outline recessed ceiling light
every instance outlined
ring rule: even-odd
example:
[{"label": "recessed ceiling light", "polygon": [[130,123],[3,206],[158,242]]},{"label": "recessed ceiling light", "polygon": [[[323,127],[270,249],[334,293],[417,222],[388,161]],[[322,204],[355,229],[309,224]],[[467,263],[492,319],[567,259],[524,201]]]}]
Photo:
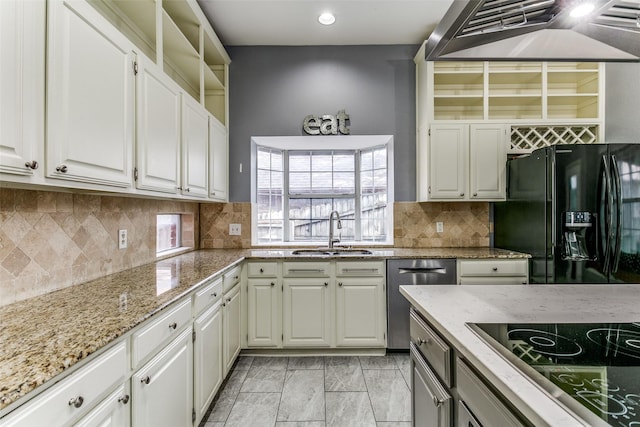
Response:
[{"label": "recessed ceiling light", "polygon": [[576,18],[585,16],[592,12],[594,10],[595,6],[593,3],[589,2],[582,2],[573,8],[570,13],[570,16]]},{"label": "recessed ceiling light", "polygon": [[321,14],[318,18],[318,20],[321,24],[326,25],[330,25],[334,23],[336,19],[334,15],[330,12],[326,12]]}]

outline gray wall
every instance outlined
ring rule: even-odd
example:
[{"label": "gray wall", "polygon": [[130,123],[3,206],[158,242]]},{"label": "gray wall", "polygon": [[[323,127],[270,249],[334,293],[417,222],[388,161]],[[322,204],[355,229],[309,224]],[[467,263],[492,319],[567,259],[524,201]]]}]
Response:
[{"label": "gray wall", "polygon": [[[230,202],[250,202],[251,172],[251,136],[303,136],[302,123],[306,115],[335,114],[343,108],[350,116],[350,128],[353,135],[379,134],[394,135],[395,201],[415,201],[415,76],[413,58],[419,47],[412,45],[395,45],[391,46],[306,46],[302,47],[276,46],[226,47],[232,61],[230,65],[229,180]],[[240,162],[244,172],[239,172]]]},{"label": "gray wall", "polygon": [[611,143],[621,142],[634,143],[640,143],[640,63],[606,63],[605,134],[605,141]]}]

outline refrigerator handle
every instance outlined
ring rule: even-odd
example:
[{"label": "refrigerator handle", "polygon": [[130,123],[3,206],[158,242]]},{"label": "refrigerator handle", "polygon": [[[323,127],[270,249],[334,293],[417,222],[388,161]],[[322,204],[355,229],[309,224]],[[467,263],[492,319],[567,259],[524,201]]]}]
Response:
[{"label": "refrigerator handle", "polygon": [[603,272],[608,275],[610,267],[611,258],[611,238],[610,227],[612,215],[611,211],[613,202],[611,188],[611,174],[609,168],[609,163],[606,155],[602,155],[602,163],[603,179],[605,190],[604,198],[605,210],[604,226],[601,231],[603,236],[606,236],[604,243],[603,254],[604,254],[603,267]]},{"label": "refrigerator handle", "polygon": [[611,155],[611,161],[613,180],[613,185],[615,188],[614,199],[615,197],[616,222],[615,239],[612,253],[613,253],[612,273],[617,272],[620,259],[620,255],[621,249],[623,212],[622,205],[621,182],[620,173],[615,155]]}]

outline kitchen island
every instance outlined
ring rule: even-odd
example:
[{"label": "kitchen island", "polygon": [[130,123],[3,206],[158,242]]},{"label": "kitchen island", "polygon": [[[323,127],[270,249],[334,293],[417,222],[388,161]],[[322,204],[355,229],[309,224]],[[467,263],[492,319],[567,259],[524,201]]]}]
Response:
[{"label": "kitchen island", "polygon": [[471,328],[470,324],[590,323],[624,323],[637,322],[640,318],[640,287],[636,285],[533,285],[525,286],[484,285],[464,286],[402,286],[401,292],[429,325],[454,348],[458,358],[465,360],[492,388],[502,395],[502,399],[535,426],[553,426],[564,427],[593,425],[558,401],[557,395],[550,392],[526,375]]}]

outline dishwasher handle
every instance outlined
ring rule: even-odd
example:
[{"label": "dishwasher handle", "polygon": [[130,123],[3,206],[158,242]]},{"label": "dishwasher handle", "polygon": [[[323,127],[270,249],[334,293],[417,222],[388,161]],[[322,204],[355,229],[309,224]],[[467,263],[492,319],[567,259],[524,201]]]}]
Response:
[{"label": "dishwasher handle", "polygon": [[447,274],[447,270],[446,267],[406,267],[398,269],[399,274],[423,274],[427,273],[440,274]]}]

